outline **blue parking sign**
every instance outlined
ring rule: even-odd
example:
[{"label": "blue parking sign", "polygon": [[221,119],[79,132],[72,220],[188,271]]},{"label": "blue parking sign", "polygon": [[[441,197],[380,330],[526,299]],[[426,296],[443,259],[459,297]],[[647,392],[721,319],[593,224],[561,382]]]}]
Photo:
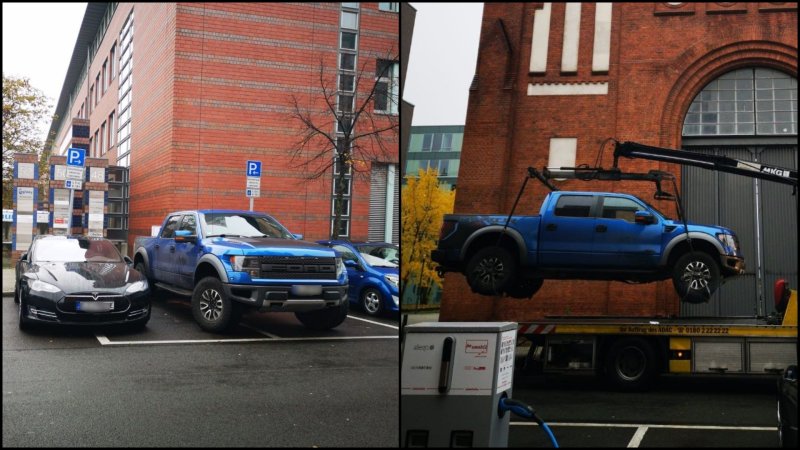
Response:
[{"label": "blue parking sign", "polygon": [[246,168],[246,176],[261,177],[261,161],[256,161],[248,160]]},{"label": "blue parking sign", "polygon": [[67,152],[67,165],[74,166],[83,167],[85,164],[85,150],[77,148],[69,148]]}]

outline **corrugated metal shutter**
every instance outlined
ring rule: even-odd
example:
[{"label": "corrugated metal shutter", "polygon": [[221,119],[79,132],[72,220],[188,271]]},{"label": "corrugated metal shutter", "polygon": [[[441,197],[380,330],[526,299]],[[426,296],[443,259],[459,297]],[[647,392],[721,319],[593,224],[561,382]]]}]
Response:
[{"label": "corrugated metal shutter", "polygon": [[[772,300],[772,285],[779,276],[786,278],[792,286],[797,286],[797,262],[796,209],[795,200],[791,193],[791,187],[747,177],[686,166],[682,168],[682,193],[688,219],[693,222],[726,226],[736,231],[746,262],[746,274],[727,281],[717,292],[709,303],[696,305],[681,304],[681,314],[685,316],[749,316],[767,314],[775,310]],[[711,154],[722,155],[741,160],[752,161],[757,159],[785,167],[796,167],[796,147],[778,146],[761,147],[743,146],[694,147],[690,150]]]},{"label": "corrugated metal shutter", "polygon": [[387,176],[387,165],[374,163],[373,162],[371,172],[370,199],[369,221],[368,234],[368,241],[383,242],[385,233],[386,198]]}]

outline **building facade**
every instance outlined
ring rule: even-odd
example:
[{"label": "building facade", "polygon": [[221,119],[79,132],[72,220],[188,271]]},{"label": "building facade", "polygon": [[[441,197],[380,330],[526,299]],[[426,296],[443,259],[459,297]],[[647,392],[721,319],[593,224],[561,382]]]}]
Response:
[{"label": "building facade", "polygon": [[440,185],[447,189],[455,189],[460,162],[461,151],[463,140],[464,126],[411,126],[408,152],[405,162],[406,169],[405,176],[417,176],[419,169],[424,170],[430,168],[437,169]]},{"label": "building facade", "polygon": [[[345,170],[343,220],[338,235],[353,240],[399,240],[399,220],[395,205],[399,205],[399,131],[395,125],[399,117],[399,5],[395,3],[89,3],[51,129],[56,135],[52,154],[61,155],[71,146],[87,148],[87,157],[107,158],[110,166],[123,167],[126,179],[121,180],[122,212],[105,226],[127,232],[124,240],[130,248],[136,236],[149,235],[169,211],[198,208],[248,209],[245,166],[249,160],[262,161],[261,189],[253,199],[253,209],[275,215],[286,227],[310,240],[328,238],[333,230],[335,173]],[[350,117],[367,99],[372,123],[355,122],[353,135],[386,128],[379,145],[362,140],[365,152],[356,154],[342,167],[333,163],[333,152],[323,156],[308,149],[297,151],[304,126],[293,118],[300,110],[315,119],[315,125],[339,143],[347,120],[336,121],[329,104],[340,118]],[[88,124],[88,134],[78,126]],[[318,164],[305,164],[316,157]],[[374,205],[383,206],[376,215]]]},{"label": "building facade", "polygon": [[[611,153],[600,151],[608,138],[677,149],[683,148],[797,168],[797,3],[487,3],[484,7],[478,62],[470,93],[455,206],[455,213],[509,213],[529,166],[611,166]],[[788,187],[734,175],[643,160],[624,160],[620,168],[637,173],[659,168],[679,177],[690,221],[724,224],[738,232],[747,263],[747,274],[727,282],[707,305],[681,306],[669,281],[639,285],[593,281],[547,281],[531,301],[483,297],[472,294],[462,274],[447,274],[442,302],[441,320],[533,320],[548,315],[758,315],[772,312],[771,285],[780,276],[797,285],[796,199]],[[564,190],[617,191],[637,194],[675,218],[675,206],[669,202],[653,200],[654,189],[630,182],[588,182],[569,180],[555,183]],[[536,214],[547,191],[540,183],[531,182],[517,209],[517,214]]]}]

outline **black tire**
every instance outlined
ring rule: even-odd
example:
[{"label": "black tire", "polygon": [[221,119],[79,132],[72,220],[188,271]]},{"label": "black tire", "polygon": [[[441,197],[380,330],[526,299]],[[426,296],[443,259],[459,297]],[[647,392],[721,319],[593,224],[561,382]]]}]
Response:
[{"label": "black tire", "polygon": [[360,304],[365,313],[374,317],[381,315],[384,309],[383,304],[384,300],[383,296],[379,290],[371,287],[368,287],[361,292],[360,299]]},{"label": "black tire", "polygon": [[233,303],[231,299],[225,293],[222,282],[218,278],[212,277],[205,277],[196,285],[192,295],[191,308],[194,319],[204,331],[219,333],[224,332],[236,324]]},{"label": "black tire", "polygon": [[300,322],[306,327],[313,330],[328,330],[334,328],[342,323],[346,319],[349,309],[349,301],[345,298],[340,306],[305,312],[296,312],[295,315]]},{"label": "black tire", "polygon": [[504,248],[500,247],[487,247],[476,252],[468,262],[466,269],[467,280],[473,292],[483,295],[498,295],[503,293],[515,277],[516,273],[516,264],[510,252]]},{"label": "black tire", "polygon": [[509,297],[521,299],[530,298],[538,292],[542,286],[544,281],[542,278],[522,278],[514,281],[506,288],[506,292]]},{"label": "black tire", "polygon": [[136,263],[134,268],[142,274],[147,280],[150,291],[150,295],[152,299],[161,297],[164,292],[163,290],[155,286],[152,279],[150,279],[147,275],[145,263],[142,260]]},{"label": "black tire", "polygon": [[720,285],[720,272],[719,265],[713,257],[703,252],[686,253],[678,259],[673,269],[672,279],[675,290],[683,302],[692,303],[701,303],[708,302]]},{"label": "black tire", "polygon": [[605,360],[605,374],[611,385],[621,390],[630,391],[635,391],[644,389],[651,383],[657,373],[655,353],[651,345],[645,340],[641,338],[625,338],[614,343],[607,352]]},{"label": "black tire", "polygon": [[18,304],[20,303],[19,296],[19,282],[17,279],[16,285],[14,291],[14,303]]},{"label": "black tire", "polygon": [[21,331],[27,331],[31,330],[32,326],[26,318],[24,317],[27,310],[24,301],[20,298],[19,306],[18,319],[18,326]]}]

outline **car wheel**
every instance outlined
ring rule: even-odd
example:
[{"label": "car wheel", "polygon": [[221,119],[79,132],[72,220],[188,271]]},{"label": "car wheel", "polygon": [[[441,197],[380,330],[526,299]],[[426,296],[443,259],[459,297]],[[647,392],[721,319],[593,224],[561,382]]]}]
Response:
[{"label": "car wheel", "polygon": [[542,287],[544,280],[541,278],[521,278],[523,279],[518,279],[513,282],[507,287],[506,292],[509,297],[521,299],[530,298]]},{"label": "car wheel", "polygon": [[683,302],[692,303],[701,303],[708,302],[712,294],[716,291],[720,284],[720,272],[719,265],[712,256],[702,252],[692,252],[684,255],[679,258],[673,270],[673,283],[676,291]]},{"label": "car wheel", "polygon": [[19,304],[18,321],[18,325],[19,329],[23,331],[27,331],[31,329],[31,325],[28,320],[25,316],[27,311],[24,301],[20,298]]},{"label": "car wheel", "polygon": [[511,281],[514,277],[516,269],[516,264],[509,251],[501,247],[487,247],[476,252],[468,262],[466,270],[467,280],[472,290],[477,293],[484,295],[497,295],[502,293],[508,286]]},{"label": "car wheel", "polygon": [[366,288],[361,294],[361,306],[366,313],[371,316],[379,316],[383,310],[383,297],[378,289],[372,288]]},{"label": "car wheel", "polygon": [[336,307],[330,307],[318,310],[303,312],[296,312],[295,315],[300,322],[309,329],[316,330],[328,330],[334,328],[342,323],[347,316],[349,309],[349,301],[345,298],[340,305]]},{"label": "car wheel", "polygon": [[639,338],[630,338],[617,341],[610,348],[606,356],[605,369],[606,375],[610,383],[621,390],[639,390],[645,388],[652,380],[656,373],[656,365],[655,354],[651,346],[646,340]]},{"label": "car wheel", "polygon": [[19,281],[17,281],[14,291],[14,303],[18,304],[20,303],[19,296],[19,290],[18,285],[19,287]]},{"label": "car wheel", "polygon": [[191,306],[193,317],[198,324],[203,330],[211,332],[224,332],[236,323],[233,319],[234,313],[231,299],[225,293],[222,283],[218,278],[212,277],[205,277],[196,286],[193,292]]}]

